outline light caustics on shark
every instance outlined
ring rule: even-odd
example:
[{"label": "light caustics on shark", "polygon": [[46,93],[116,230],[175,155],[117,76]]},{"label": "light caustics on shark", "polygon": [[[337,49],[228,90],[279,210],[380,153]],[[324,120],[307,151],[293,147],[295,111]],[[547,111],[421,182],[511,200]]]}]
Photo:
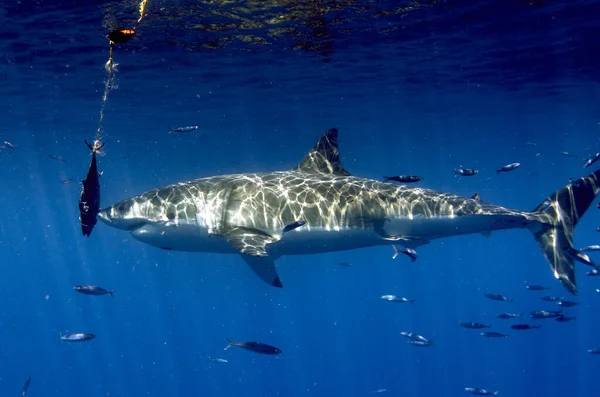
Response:
[{"label": "light caustics on shark", "polygon": [[[301,163],[291,171],[214,176],[162,187],[118,203],[99,212],[100,219],[111,226],[128,231],[138,240],[157,247],[170,250],[239,254],[265,282],[278,287],[282,286],[275,267],[275,260],[284,255],[297,255],[339,251],[393,243],[414,248],[439,238],[476,233],[488,234],[496,229],[528,228],[532,231],[555,275],[570,292],[577,293],[573,258],[565,254],[564,248],[572,247],[573,228],[599,192],[600,170],[558,190],[549,197],[532,212],[513,210],[454,195],[351,176],[343,167],[339,158],[337,129],[328,130]],[[286,226],[300,220],[306,223],[286,233]]]}]

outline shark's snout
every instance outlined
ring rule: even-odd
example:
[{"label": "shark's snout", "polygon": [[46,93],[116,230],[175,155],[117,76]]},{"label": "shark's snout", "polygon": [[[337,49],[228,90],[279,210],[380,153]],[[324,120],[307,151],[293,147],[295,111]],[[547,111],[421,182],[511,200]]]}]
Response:
[{"label": "shark's snout", "polygon": [[111,221],[108,211],[110,209],[103,209],[105,210],[101,210],[98,214],[98,218],[105,223],[110,225]]},{"label": "shark's snout", "polygon": [[133,231],[147,223],[147,219],[145,219],[134,216],[128,212],[122,211],[125,207],[121,204],[105,208],[98,213],[98,218],[104,223],[112,227],[123,230],[129,231]]}]

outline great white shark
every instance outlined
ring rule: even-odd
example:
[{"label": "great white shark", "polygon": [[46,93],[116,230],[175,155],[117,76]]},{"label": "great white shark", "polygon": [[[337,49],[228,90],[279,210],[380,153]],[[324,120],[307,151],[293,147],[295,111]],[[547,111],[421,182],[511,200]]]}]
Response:
[{"label": "great white shark", "polygon": [[573,258],[564,251],[571,247],[574,228],[600,191],[600,170],[573,182],[553,193],[532,211],[520,211],[484,203],[478,200],[416,187],[411,187],[352,176],[341,164],[338,147],[338,129],[329,129],[296,168],[286,171],[215,176],[178,183],[152,190],[119,202],[101,211],[98,217],[106,224],[129,232],[139,241],[167,250],[239,254],[262,280],[276,287],[283,287],[275,267],[275,259],[285,255],[302,255],[347,250],[380,245],[395,244],[415,248],[439,238],[476,233],[487,235],[496,230],[522,228],[531,230],[555,276],[572,294],[577,294]]}]

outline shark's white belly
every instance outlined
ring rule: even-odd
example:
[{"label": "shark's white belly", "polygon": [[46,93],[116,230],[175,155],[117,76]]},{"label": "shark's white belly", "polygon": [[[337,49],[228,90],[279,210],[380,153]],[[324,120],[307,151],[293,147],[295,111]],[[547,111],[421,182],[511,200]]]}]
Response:
[{"label": "shark's white belly", "polygon": [[[329,228],[304,226],[284,234],[280,240],[268,246],[268,254],[276,257],[288,255],[299,255],[341,251],[393,243],[409,246],[417,246],[433,239],[464,234],[478,233],[500,229],[525,227],[529,224],[519,217],[503,215],[471,215],[456,217],[400,218],[389,219],[383,222],[381,230],[370,228]],[[180,251],[239,254],[222,235],[208,233],[208,229],[194,223],[184,224],[154,223],[145,225],[133,231],[131,235],[142,242],[164,249]]]},{"label": "shark's white belly", "polygon": [[[282,239],[268,246],[268,253],[275,256],[311,254],[347,250],[377,245],[386,244],[377,233],[370,229],[355,228],[351,229],[329,230],[322,228],[295,230],[285,234]],[[131,232],[133,237],[144,243],[164,249],[180,251],[239,254],[227,241],[223,236],[208,233],[206,229],[190,224],[180,225],[148,224]]]}]

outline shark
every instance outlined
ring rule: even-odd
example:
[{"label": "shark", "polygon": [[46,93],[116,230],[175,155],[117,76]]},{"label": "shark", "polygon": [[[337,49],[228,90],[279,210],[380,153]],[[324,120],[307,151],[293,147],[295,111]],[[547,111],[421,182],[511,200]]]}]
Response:
[{"label": "shark", "polygon": [[166,250],[240,255],[253,271],[266,283],[280,289],[283,285],[276,269],[276,260],[282,256],[314,254],[393,244],[415,249],[436,239],[478,233],[488,236],[495,230],[525,228],[531,231],[554,275],[571,293],[577,294],[574,258],[568,251],[573,248],[573,233],[576,225],[600,191],[600,170],[574,181],[551,194],[532,211],[521,211],[485,203],[479,200],[417,187],[410,187],[351,175],[341,164],[338,143],[338,129],[333,128],[326,131],[302,161],[293,170],[212,176],[173,184],[152,190],[116,203],[100,211],[98,217],[105,224],[128,232],[138,241]]}]

